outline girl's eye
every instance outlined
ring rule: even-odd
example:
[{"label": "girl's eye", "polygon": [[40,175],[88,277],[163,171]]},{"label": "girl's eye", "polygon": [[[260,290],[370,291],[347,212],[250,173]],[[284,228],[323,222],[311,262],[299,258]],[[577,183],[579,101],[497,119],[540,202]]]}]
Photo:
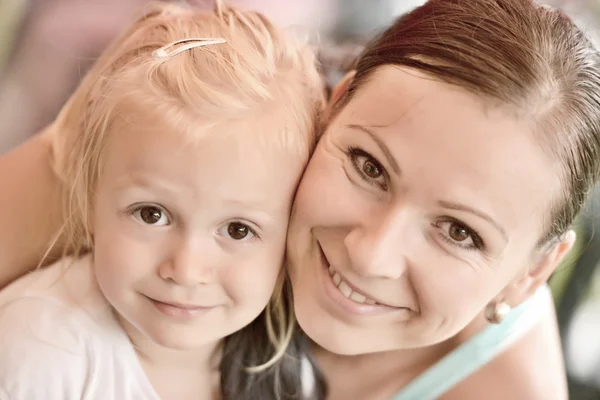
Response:
[{"label": "girl's eye", "polygon": [[385,169],[378,160],[367,152],[357,147],[350,147],[348,150],[348,154],[353,166],[362,179],[366,182],[372,185],[379,185],[383,190],[387,189],[386,178],[386,173]]},{"label": "girl's eye", "polygon": [[459,222],[450,220],[451,221],[443,221],[435,224],[435,227],[440,228],[440,236],[449,243],[465,249],[483,249],[484,245],[483,241],[479,235],[474,230]]},{"label": "girl's eye", "polygon": [[248,225],[238,221],[228,223],[222,228],[223,232],[220,230],[219,234],[226,236],[234,240],[239,241],[248,240],[252,238],[256,235],[255,231]]},{"label": "girl's eye", "polygon": [[162,208],[155,206],[149,205],[141,206],[134,210],[132,214],[135,219],[147,225],[158,226],[164,226],[170,224],[170,221],[166,213]]}]

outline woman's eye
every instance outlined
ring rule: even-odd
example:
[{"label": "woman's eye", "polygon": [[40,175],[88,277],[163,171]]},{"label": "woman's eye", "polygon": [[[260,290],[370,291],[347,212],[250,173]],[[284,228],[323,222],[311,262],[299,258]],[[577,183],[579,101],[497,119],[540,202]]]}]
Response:
[{"label": "woman's eye", "polygon": [[362,167],[362,171],[369,177],[373,179],[376,179],[383,175],[383,174],[380,167],[372,161],[367,159],[363,162]]},{"label": "woman's eye", "polygon": [[145,224],[155,226],[164,226],[170,224],[170,221],[165,211],[161,208],[156,206],[151,206],[149,205],[140,207],[134,210],[132,214],[135,219]]},{"label": "woman's eye", "polygon": [[232,239],[237,241],[248,240],[257,235],[255,232],[250,226],[241,222],[231,222],[224,226],[223,231],[218,233],[224,236],[227,236]]},{"label": "woman's eye", "polygon": [[451,238],[457,242],[463,242],[470,238],[470,234],[468,230],[462,226],[456,223],[451,223],[448,230],[448,234]]},{"label": "woman's eye", "polygon": [[440,234],[444,240],[451,244],[468,249],[482,249],[484,246],[483,242],[479,235],[472,229],[462,223],[455,221],[445,221],[434,224],[435,226],[441,230]]},{"label": "woman's eye", "polygon": [[367,152],[357,147],[349,147],[348,153],[353,166],[362,179],[368,183],[374,185],[379,185],[383,190],[387,189],[385,168],[371,155]]}]

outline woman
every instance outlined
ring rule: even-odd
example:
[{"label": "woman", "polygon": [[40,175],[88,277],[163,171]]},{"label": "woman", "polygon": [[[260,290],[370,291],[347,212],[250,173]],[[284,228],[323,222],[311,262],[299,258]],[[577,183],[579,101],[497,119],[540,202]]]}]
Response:
[{"label": "woman", "polygon": [[[333,95],[328,124],[299,187],[289,232],[288,253],[297,317],[302,329],[314,342],[314,356],[328,383],[329,398],[408,399],[565,399],[566,389],[551,300],[544,284],[575,240],[569,226],[600,171],[600,63],[598,54],[580,31],[564,15],[526,0],[475,0],[465,4],[455,0],[433,0],[401,18],[366,49],[352,73]],[[1,161],[2,187],[10,186],[11,198],[2,198],[6,226],[2,238],[2,284],[35,265],[56,226],[58,192],[50,171],[50,141],[56,132],[48,131]],[[32,182],[23,189],[19,182]]]},{"label": "woman", "polygon": [[[600,66],[598,54],[567,17],[528,1],[469,1],[432,1],[401,18],[367,48],[356,64],[356,72],[331,110],[329,125],[312,158],[298,191],[288,238],[288,254],[297,318],[305,333],[320,346],[315,352],[334,398],[387,398],[404,387],[401,398],[440,398],[448,398],[549,399],[566,397],[560,358],[555,347],[544,356],[536,356],[556,335],[552,322],[539,316],[552,314],[544,284],[575,240],[570,226],[589,189],[598,178],[600,142]],[[520,304],[497,329],[485,327],[487,321],[496,322]],[[504,354],[469,378],[460,381],[506,348]]]}]

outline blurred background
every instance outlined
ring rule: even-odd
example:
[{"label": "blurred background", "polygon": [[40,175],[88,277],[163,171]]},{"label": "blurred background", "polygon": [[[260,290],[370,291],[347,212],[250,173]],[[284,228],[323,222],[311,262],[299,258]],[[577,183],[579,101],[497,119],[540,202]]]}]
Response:
[{"label": "blurred background", "polygon": [[[0,0],[0,155],[15,147],[52,121],[87,69],[108,44],[140,11],[150,0]],[[597,190],[577,224],[578,242],[575,250],[555,274],[551,280],[568,369],[571,398],[577,400],[600,399],[600,267],[600,234],[595,234],[595,227],[600,228],[600,190]],[[229,4],[259,10],[276,22],[309,39],[318,49],[328,83],[333,86],[349,67],[365,42],[399,15],[425,2],[418,0],[229,0]],[[567,11],[600,46],[600,0],[546,0],[547,4],[560,7]],[[198,7],[212,7],[213,1],[188,0]]]}]

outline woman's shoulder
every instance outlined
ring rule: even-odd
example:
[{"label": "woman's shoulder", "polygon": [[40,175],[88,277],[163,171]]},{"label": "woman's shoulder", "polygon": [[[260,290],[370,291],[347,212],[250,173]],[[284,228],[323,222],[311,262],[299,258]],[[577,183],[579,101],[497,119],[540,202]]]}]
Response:
[{"label": "woman's shoulder", "polygon": [[522,315],[533,313],[537,314],[533,323],[520,335],[500,354],[480,369],[458,384],[441,398],[442,400],[469,399],[535,399],[562,400],[568,398],[565,372],[553,301],[549,291],[545,289],[536,294],[529,304],[528,312]]}]

